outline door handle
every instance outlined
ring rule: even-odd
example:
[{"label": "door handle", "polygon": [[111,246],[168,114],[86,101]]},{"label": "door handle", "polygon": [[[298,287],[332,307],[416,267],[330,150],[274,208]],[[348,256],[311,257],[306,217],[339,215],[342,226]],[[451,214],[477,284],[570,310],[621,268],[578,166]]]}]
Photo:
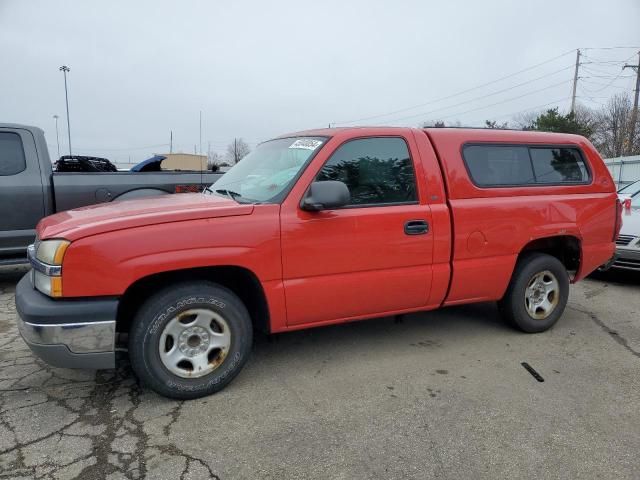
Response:
[{"label": "door handle", "polygon": [[429,226],[427,221],[421,219],[419,220],[410,220],[404,223],[404,233],[407,235],[419,235],[428,233],[429,229]]}]

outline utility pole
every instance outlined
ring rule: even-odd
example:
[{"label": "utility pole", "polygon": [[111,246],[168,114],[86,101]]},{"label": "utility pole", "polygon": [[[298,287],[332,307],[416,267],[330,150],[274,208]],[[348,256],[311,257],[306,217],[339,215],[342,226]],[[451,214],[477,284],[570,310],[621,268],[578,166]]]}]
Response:
[{"label": "utility pole", "polygon": [[202,154],[202,111],[200,111],[199,114],[199,149],[198,153],[201,154]]},{"label": "utility pole", "polygon": [[640,88],[640,50],[638,53],[638,65],[632,65],[626,64],[623,66],[623,70],[627,68],[635,69],[636,73],[636,82],[634,100],[633,108],[631,114],[629,134],[628,143],[628,148],[627,152],[630,153],[632,152],[634,145],[634,140],[636,128],[638,112],[638,107]]},{"label": "utility pole", "polygon": [[59,116],[56,114],[57,115],[53,115],[53,117],[55,120],[56,132],[57,148],[58,160],[60,157],[60,146],[59,139],[58,120]]},{"label": "utility pole", "polygon": [[63,72],[64,78],[65,89],[66,111],[68,129],[69,151],[69,155],[72,155],[71,138],[70,128],[69,109],[68,95],[67,80],[67,73],[70,72],[70,68],[65,65],[62,66],[58,69]]},{"label": "utility pole", "polygon": [[171,129],[170,131],[170,153],[172,153],[173,139],[173,133]]},{"label": "utility pole", "polygon": [[571,114],[575,113],[575,105],[577,86],[578,78],[578,74],[580,63],[580,58],[581,54],[579,48],[576,51],[576,59],[574,75],[573,84],[572,96],[571,107]]}]

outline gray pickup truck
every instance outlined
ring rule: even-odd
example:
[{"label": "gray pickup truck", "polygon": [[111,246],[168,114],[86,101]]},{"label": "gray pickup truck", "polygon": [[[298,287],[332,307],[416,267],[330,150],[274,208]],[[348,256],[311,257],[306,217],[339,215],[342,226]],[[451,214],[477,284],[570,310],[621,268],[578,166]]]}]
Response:
[{"label": "gray pickup truck", "polygon": [[26,248],[35,238],[35,226],[40,219],[53,213],[91,204],[149,196],[198,191],[215,182],[222,174],[210,172],[182,172],[178,171],[146,172],[85,172],[63,173],[53,171],[43,131],[37,127],[0,123],[0,265],[19,263],[26,261]]}]

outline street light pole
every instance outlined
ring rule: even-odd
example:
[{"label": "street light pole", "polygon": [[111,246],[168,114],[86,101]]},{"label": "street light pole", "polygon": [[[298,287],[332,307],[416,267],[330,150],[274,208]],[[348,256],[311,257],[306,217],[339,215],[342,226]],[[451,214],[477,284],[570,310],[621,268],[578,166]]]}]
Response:
[{"label": "street light pole", "polygon": [[58,69],[63,72],[64,78],[65,89],[66,111],[68,129],[69,151],[69,155],[72,155],[71,138],[70,128],[69,109],[68,95],[67,80],[66,73],[70,72],[70,68],[64,64]]},{"label": "street light pole", "polygon": [[53,115],[53,117],[55,120],[56,132],[57,148],[58,160],[60,157],[60,148],[59,137],[58,124],[58,120],[59,116],[57,115]]}]

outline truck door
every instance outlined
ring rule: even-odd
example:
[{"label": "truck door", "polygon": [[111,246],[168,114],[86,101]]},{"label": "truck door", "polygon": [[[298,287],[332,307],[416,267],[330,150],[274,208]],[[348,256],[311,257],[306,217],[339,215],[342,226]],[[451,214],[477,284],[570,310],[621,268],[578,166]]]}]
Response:
[{"label": "truck door", "polygon": [[431,212],[427,204],[419,200],[415,167],[408,148],[407,138],[400,136],[386,136],[352,139],[342,144],[331,154],[316,176],[315,181],[338,180],[348,185],[351,195],[350,205],[337,209],[310,213],[299,208],[299,199],[284,203],[281,213],[281,234],[284,283],[288,325],[315,323],[421,307],[427,304],[431,286],[433,242],[430,232]]},{"label": "truck door", "polygon": [[20,129],[0,128],[0,257],[25,253],[27,245],[32,242],[35,236],[35,227],[37,223],[45,214],[42,180],[37,152],[32,134],[27,130]]}]

